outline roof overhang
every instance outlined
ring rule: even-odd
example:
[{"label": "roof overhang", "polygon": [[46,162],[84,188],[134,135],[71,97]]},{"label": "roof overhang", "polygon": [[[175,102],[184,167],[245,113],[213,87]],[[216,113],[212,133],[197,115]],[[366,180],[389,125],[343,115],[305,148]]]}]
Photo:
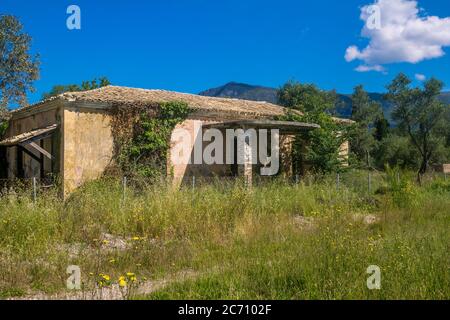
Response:
[{"label": "roof overhang", "polygon": [[317,124],[288,121],[261,120],[260,120],[240,120],[236,121],[228,121],[209,124],[205,124],[201,127],[208,129],[208,128],[225,129],[239,129],[237,128],[248,129],[252,128],[255,129],[277,129],[283,134],[297,134],[303,132],[320,128],[321,127]]},{"label": "roof overhang", "polygon": [[0,146],[11,146],[20,145],[26,143],[30,143],[34,141],[40,140],[45,138],[52,134],[57,128],[57,124],[55,124],[42,128],[37,129],[27,132],[23,133],[7,138],[0,142]]}]

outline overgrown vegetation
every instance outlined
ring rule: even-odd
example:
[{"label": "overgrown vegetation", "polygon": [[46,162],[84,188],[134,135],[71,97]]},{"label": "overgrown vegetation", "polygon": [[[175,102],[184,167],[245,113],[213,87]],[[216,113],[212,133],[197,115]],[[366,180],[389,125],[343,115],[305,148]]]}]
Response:
[{"label": "overgrown vegetation", "polygon": [[363,162],[365,168],[372,167],[383,169],[385,165],[399,166],[405,169],[417,170],[419,179],[434,164],[448,163],[450,156],[450,142],[448,138],[450,133],[450,110],[449,106],[439,101],[438,97],[442,89],[443,85],[441,81],[432,78],[424,83],[423,87],[412,87],[410,78],[403,74],[399,74],[387,87],[388,91],[384,98],[392,104],[392,119],[395,121],[391,127],[381,112],[379,105],[370,100],[368,95],[361,86],[356,87],[352,97],[353,110],[351,118],[357,122],[356,129],[351,136],[352,166],[360,166]]},{"label": "overgrown vegetation", "polygon": [[443,82],[433,78],[425,82],[423,87],[412,87],[410,78],[400,73],[387,87],[385,99],[393,105],[392,119],[396,122],[391,125],[385,118],[380,104],[372,101],[362,85],[356,86],[351,97],[352,105],[351,119],[356,122],[352,125],[339,125],[332,117],[336,112],[337,105],[335,92],[329,92],[318,89],[315,85],[288,81],[278,92],[279,103],[290,109],[302,112],[303,116],[291,111],[281,119],[316,123],[322,126],[320,130],[315,130],[298,137],[294,150],[296,162],[300,168],[305,163],[310,164],[315,172],[335,172],[340,170],[339,148],[344,140],[350,140],[350,163],[353,168],[375,169],[383,170],[385,165],[398,166],[404,169],[417,170],[419,179],[432,165],[446,163],[450,160],[450,107],[437,99],[443,87]]},{"label": "overgrown vegetation", "polygon": [[162,103],[151,105],[134,106],[130,107],[116,106],[113,117],[113,129],[116,157],[121,175],[133,178],[139,177],[152,179],[166,176],[168,172],[167,163],[167,158],[170,145],[171,134],[176,125],[182,122],[187,118],[189,111],[188,105],[183,102],[174,101],[172,102]]},{"label": "overgrown vegetation", "polygon": [[[61,202],[56,191],[48,190],[39,195],[36,202],[32,201],[28,190],[0,190],[0,298],[65,291],[68,265],[81,266],[84,291],[96,286],[109,287],[115,283],[120,287],[159,282],[165,284],[153,292],[128,291],[122,298],[179,299],[190,298],[295,299],[449,299],[449,231],[450,183],[441,177],[416,186],[413,173],[398,171],[387,166],[385,175],[371,176],[371,189],[366,186],[367,172],[343,172],[338,183],[332,173],[340,171],[339,146],[353,133],[355,163],[371,167],[370,155],[375,159],[375,167],[382,168],[387,164],[416,169],[422,177],[430,164],[446,161],[450,156],[450,110],[435,100],[443,84],[432,78],[421,88],[411,88],[409,79],[401,74],[388,88],[387,98],[395,105],[393,118],[400,126],[391,129],[384,117],[373,117],[378,110],[360,86],[356,88],[353,100],[355,126],[343,126],[333,118],[336,96],[315,86],[289,82],[279,91],[280,104],[303,113],[290,112],[281,119],[320,124],[321,129],[304,133],[297,138],[294,154],[297,169],[310,164],[319,178],[309,177],[296,186],[281,179],[249,190],[239,181],[229,184],[222,181],[196,186],[195,192],[185,188],[177,189],[158,181],[167,174],[167,157],[172,129],[187,117],[188,105],[178,102],[114,106],[112,125],[117,163],[120,176],[126,176],[132,181],[150,180],[150,185],[132,184],[127,188],[113,175],[87,184],[75,192],[67,202]],[[32,84],[38,77],[38,59],[29,54],[31,38],[23,33],[21,24],[13,16],[0,16],[0,137],[8,119],[8,106],[26,103],[26,93],[33,89]],[[77,85],[57,85],[44,98],[68,91],[90,90],[110,84],[106,77]],[[382,290],[368,290],[366,268],[374,264],[380,266],[382,273]],[[187,279],[179,274],[192,275]]]},{"label": "overgrown vegetation", "polygon": [[2,139],[6,132],[8,127],[8,122],[6,121],[2,123],[0,123],[0,139]]},{"label": "overgrown vegetation", "polygon": [[279,117],[279,120],[320,124],[320,128],[297,135],[294,145],[293,151],[294,171],[300,174],[305,174],[304,168],[309,165],[315,173],[327,173],[336,172],[341,169],[343,160],[339,155],[340,147],[348,138],[349,130],[351,126],[341,124],[333,119],[332,114],[336,100],[336,96],[334,92],[329,92],[323,91],[312,85],[305,85],[295,82],[288,82],[278,91],[279,102],[287,108],[301,112],[288,112],[283,116]]},{"label": "overgrown vegetation", "polygon": [[[365,187],[367,172],[342,174],[339,189],[334,176],[311,179],[312,185],[306,181],[294,186],[280,179],[248,190],[239,182],[227,184],[222,181],[205,185],[198,184],[194,193],[190,188],[177,189],[161,184],[136,192],[129,187],[123,195],[121,181],[110,179],[89,183],[76,192],[65,204],[50,192],[40,195],[34,204],[28,194],[8,194],[0,198],[0,296],[6,297],[43,292],[49,294],[65,290],[67,265],[80,265],[84,285],[100,280],[107,288],[127,274],[135,274],[138,282],[158,283],[157,290],[146,293],[136,289],[134,297],[150,299],[220,298],[259,299],[446,299],[450,298],[448,211],[450,204],[450,182],[438,177],[418,187],[414,182],[414,173],[398,173],[394,170],[387,175],[373,176],[374,192],[369,193]],[[382,271],[381,290],[368,290],[366,284],[368,265],[378,265]]]}]

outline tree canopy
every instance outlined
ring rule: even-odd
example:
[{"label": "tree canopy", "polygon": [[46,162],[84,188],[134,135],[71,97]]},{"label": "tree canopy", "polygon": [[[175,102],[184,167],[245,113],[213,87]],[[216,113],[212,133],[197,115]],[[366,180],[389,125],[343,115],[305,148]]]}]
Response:
[{"label": "tree canopy", "polygon": [[43,94],[42,98],[45,99],[67,92],[86,91],[91,90],[110,85],[109,79],[105,77],[101,77],[98,79],[94,79],[90,81],[83,81],[80,85],[76,84],[62,85],[57,85],[53,86],[49,92]]},{"label": "tree canopy", "polygon": [[438,100],[438,96],[442,90],[443,86],[442,82],[433,78],[425,82],[423,88],[412,88],[410,79],[405,74],[400,74],[387,86],[388,92],[385,98],[394,104],[394,108],[392,114],[392,118],[397,122],[399,131],[408,136],[411,143],[420,155],[419,177],[427,172],[431,160],[436,153],[445,143],[445,136],[442,131],[449,125],[445,121],[444,115],[448,107]]},{"label": "tree canopy", "polygon": [[23,26],[16,17],[9,15],[1,15],[0,18],[0,128],[4,126],[3,122],[8,118],[8,107],[13,104],[24,105],[27,103],[26,96],[27,92],[34,90],[33,86],[33,82],[39,78],[39,56],[30,54],[31,41],[31,37],[27,34],[23,32]]},{"label": "tree canopy", "polygon": [[278,92],[279,103],[290,109],[301,111],[303,114],[288,112],[281,120],[295,121],[319,124],[321,128],[306,132],[298,136],[294,144],[294,168],[304,167],[305,164],[310,165],[315,172],[326,173],[340,170],[342,164],[342,160],[339,154],[340,148],[342,144],[347,138],[347,128],[337,123],[331,115],[335,109],[336,101],[336,93],[321,90],[312,84],[303,84],[296,82],[289,81]]},{"label": "tree canopy", "polygon": [[350,141],[351,145],[351,149],[357,160],[361,162],[366,162],[367,167],[371,167],[370,158],[376,146],[377,140],[374,133],[383,134],[379,131],[384,129],[382,119],[384,119],[382,109],[379,103],[372,101],[362,85],[355,87],[354,92],[351,97],[352,103],[352,110],[351,119],[357,123],[353,128]]}]

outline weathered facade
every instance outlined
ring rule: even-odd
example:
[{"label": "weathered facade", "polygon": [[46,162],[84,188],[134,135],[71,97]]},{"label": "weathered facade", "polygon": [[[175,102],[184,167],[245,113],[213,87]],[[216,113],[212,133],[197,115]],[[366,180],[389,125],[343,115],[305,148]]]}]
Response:
[{"label": "weathered facade", "polygon": [[450,164],[440,164],[442,165],[437,165],[433,166],[433,168],[436,172],[440,172],[446,174],[450,174]]},{"label": "weathered facade", "polygon": [[[270,120],[285,113],[285,108],[270,103],[221,98],[216,98],[159,90],[149,90],[110,86],[84,92],[65,93],[36,104],[13,111],[6,137],[0,144],[6,148],[8,178],[58,178],[65,195],[85,182],[99,177],[113,161],[114,141],[111,123],[112,119],[111,109],[113,105],[123,105],[131,108],[136,103],[157,103],[173,101],[185,101],[190,109],[189,117],[177,127],[184,128],[191,134],[192,141],[196,140],[198,133],[196,126],[216,127],[224,130],[228,125],[260,128],[264,127],[264,123],[254,121]],[[169,155],[168,172],[178,181],[190,175],[230,175],[231,165],[196,165],[171,163]],[[292,131],[315,129],[315,124],[280,124],[281,128],[281,157],[287,172],[288,156]],[[252,175],[251,165],[244,166],[239,173]]]}]

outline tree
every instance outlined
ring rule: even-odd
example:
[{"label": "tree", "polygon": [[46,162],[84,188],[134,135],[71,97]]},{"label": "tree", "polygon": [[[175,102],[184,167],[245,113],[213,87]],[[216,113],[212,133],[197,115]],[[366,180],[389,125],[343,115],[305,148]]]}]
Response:
[{"label": "tree", "polygon": [[439,129],[446,125],[444,121],[445,105],[437,99],[443,87],[443,82],[433,78],[424,83],[424,88],[410,88],[411,81],[405,74],[399,74],[387,88],[388,92],[384,97],[395,105],[392,114],[392,118],[397,121],[399,130],[407,135],[410,141],[420,154],[420,167],[418,171],[418,180],[420,181],[422,175],[426,173],[429,167],[430,161],[437,151],[445,141],[445,136],[439,133]]},{"label": "tree", "polygon": [[27,92],[34,91],[33,82],[39,78],[39,61],[38,56],[31,56],[30,51],[31,37],[27,34],[23,33],[23,26],[14,16],[8,15],[1,15],[0,18],[0,130],[5,127],[5,123],[8,118],[8,108],[11,104],[26,105],[27,102],[26,97]]},{"label": "tree", "polygon": [[337,97],[334,91],[329,92],[320,90],[314,84],[303,84],[293,81],[289,81],[279,89],[277,93],[279,104],[305,113],[333,113],[336,103]]},{"label": "tree", "polygon": [[384,117],[383,112],[379,118],[375,120],[374,126],[375,126],[374,138],[379,142],[386,138],[390,132],[390,124],[388,120]]},{"label": "tree", "polygon": [[445,136],[446,134],[446,147],[450,148],[450,107],[448,106],[447,106],[444,118],[444,120],[447,125],[445,126],[444,127],[444,131],[443,129]]},{"label": "tree", "polygon": [[279,103],[291,109],[300,111],[304,114],[289,112],[281,118],[282,120],[315,123],[321,125],[320,129],[316,129],[303,133],[297,137],[294,143],[294,167],[300,168],[307,162],[311,164],[314,171],[321,173],[327,173],[340,170],[342,162],[339,153],[341,144],[347,139],[347,131],[345,127],[338,124],[331,115],[335,107],[336,101],[336,96],[335,92],[328,92],[318,89],[315,85],[309,84],[302,84],[290,81],[280,88],[278,93]]},{"label": "tree", "polygon": [[382,142],[377,147],[375,159],[376,163],[379,168],[385,168],[387,164],[391,167],[399,167],[410,170],[416,168],[420,163],[419,159],[420,157],[417,149],[413,147],[409,142],[408,136],[397,134],[394,132],[390,132],[387,136],[383,138]]},{"label": "tree", "polygon": [[352,110],[351,119],[357,123],[353,128],[350,141],[351,149],[359,161],[366,161],[367,166],[370,167],[370,156],[376,146],[375,132],[375,122],[379,119],[383,117],[382,109],[379,103],[372,101],[362,85],[360,85],[354,88],[354,92],[351,97],[352,103]]},{"label": "tree", "polygon": [[83,81],[80,86],[76,84],[62,85],[57,85],[53,86],[50,92],[43,94],[42,98],[45,99],[67,92],[86,91],[95,89],[106,86],[111,84],[107,77],[100,77],[98,80],[94,79],[90,81]]}]

